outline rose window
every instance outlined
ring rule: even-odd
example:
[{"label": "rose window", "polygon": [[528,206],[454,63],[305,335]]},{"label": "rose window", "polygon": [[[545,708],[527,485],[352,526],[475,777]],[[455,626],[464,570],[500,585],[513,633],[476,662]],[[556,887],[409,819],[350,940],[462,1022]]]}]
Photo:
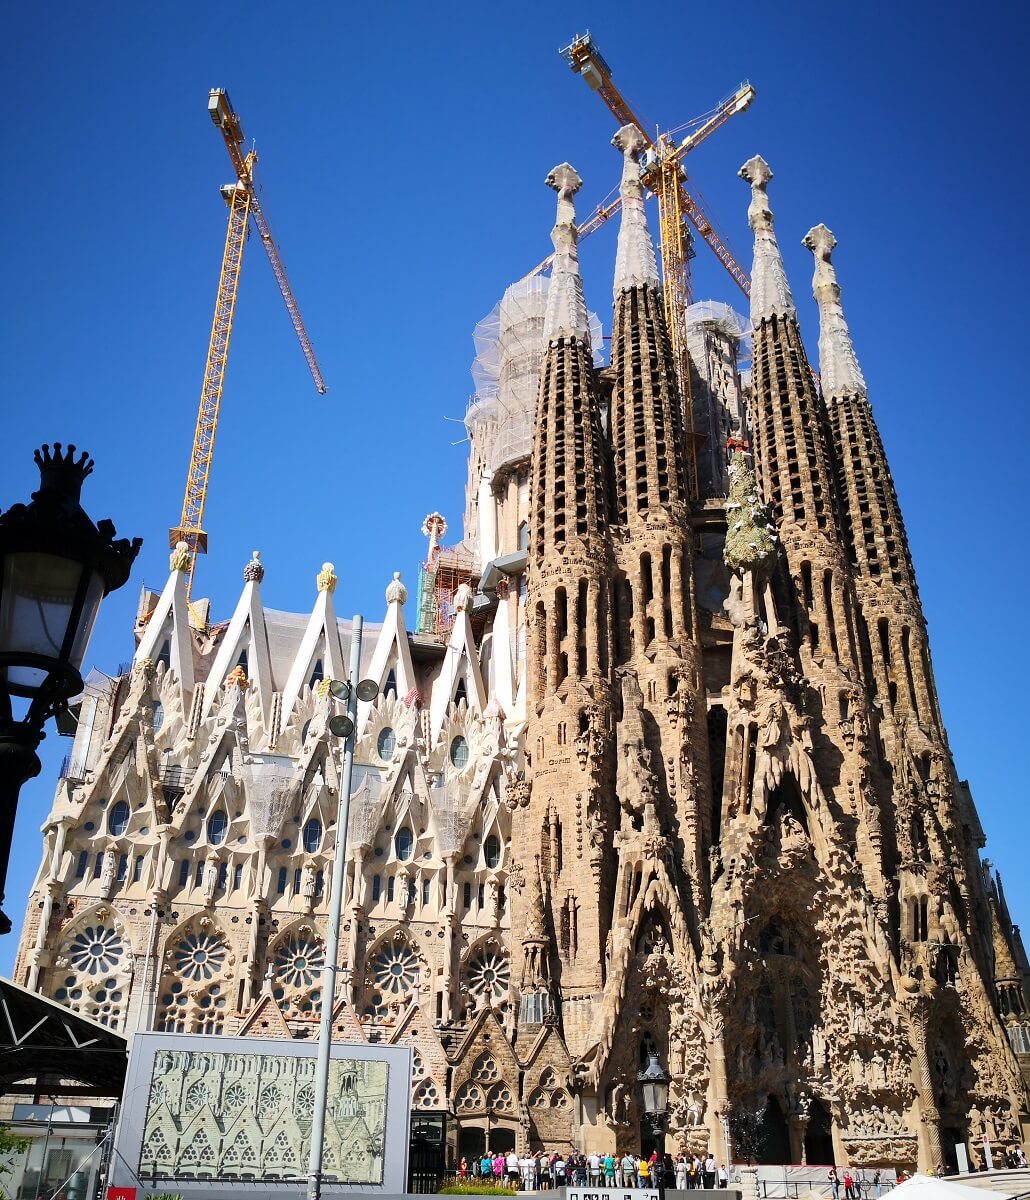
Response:
[{"label": "rose window", "polygon": [[273,964],[274,975],[289,987],[306,988],[315,983],[322,970],[324,963],[324,954],[320,945],[315,941],[307,937],[295,935],[287,939],[277,950]]},{"label": "rose window", "polygon": [[283,1101],[282,1096],[278,1088],[273,1085],[264,1089],[259,1100],[258,1112],[261,1117],[269,1117],[278,1113],[283,1108]]},{"label": "rose window", "polygon": [[195,981],[210,980],[220,973],[226,962],[226,947],[218,937],[202,931],[188,933],[175,949],[172,956],[175,968],[182,977]]},{"label": "rose window", "polygon": [[209,1096],[206,1085],[202,1082],[198,1081],[190,1085],[186,1093],[184,1101],[184,1111],[189,1112],[196,1111],[209,1103]]},{"label": "rose window", "polygon": [[510,964],[505,955],[493,948],[483,948],[476,952],[467,965],[466,970],[467,985],[470,994],[483,1004],[498,1006],[508,999],[510,976]]},{"label": "rose window", "polygon": [[243,1107],[246,1103],[246,1093],[244,1088],[238,1083],[233,1083],[226,1091],[223,1101],[223,1107],[229,1111],[235,1111]]},{"label": "rose window", "polygon": [[314,1106],[314,1087],[310,1083],[302,1087],[297,1094],[296,1103],[296,1111],[300,1116],[308,1118],[312,1117]]},{"label": "rose window", "polygon": [[69,950],[69,958],[73,966],[80,972],[89,976],[109,973],[119,965],[124,953],[124,948],[121,938],[113,929],[98,926],[84,929],[75,936]]},{"label": "rose window", "polygon": [[384,993],[399,995],[409,992],[417,985],[419,976],[419,961],[413,950],[403,941],[383,948],[375,958],[373,966],[373,979],[375,987]]}]

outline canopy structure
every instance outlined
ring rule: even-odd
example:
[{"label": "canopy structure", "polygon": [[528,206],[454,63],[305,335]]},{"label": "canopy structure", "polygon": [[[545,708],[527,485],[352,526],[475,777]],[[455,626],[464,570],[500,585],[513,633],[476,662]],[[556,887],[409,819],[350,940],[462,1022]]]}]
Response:
[{"label": "canopy structure", "polygon": [[12,1093],[70,1096],[120,1097],[123,1090],[128,1060],[126,1039],[107,1027],[81,1015],[54,1001],[0,977],[0,1095]]},{"label": "canopy structure", "polygon": [[1012,1194],[996,1190],[992,1186],[989,1190],[953,1182],[937,1177],[916,1174],[889,1192],[892,1200],[896,1197],[900,1200],[999,1200],[1012,1200]]}]

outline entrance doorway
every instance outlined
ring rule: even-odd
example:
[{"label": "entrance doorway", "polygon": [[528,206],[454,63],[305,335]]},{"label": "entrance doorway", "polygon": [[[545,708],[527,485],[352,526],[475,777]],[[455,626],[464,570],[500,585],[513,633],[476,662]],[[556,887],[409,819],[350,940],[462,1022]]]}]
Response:
[{"label": "entrance doorway", "polygon": [[758,1164],[788,1164],[791,1160],[789,1132],[779,1103],[775,1097],[770,1095],[767,1102],[761,1133],[761,1140],[757,1160]]},{"label": "entrance doorway", "polygon": [[833,1165],[834,1159],[832,1132],[832,1119],[826,1106],[820,1100],[813,1100],[809,1110],[809,1119],[804,1142],[806,1165]]}]

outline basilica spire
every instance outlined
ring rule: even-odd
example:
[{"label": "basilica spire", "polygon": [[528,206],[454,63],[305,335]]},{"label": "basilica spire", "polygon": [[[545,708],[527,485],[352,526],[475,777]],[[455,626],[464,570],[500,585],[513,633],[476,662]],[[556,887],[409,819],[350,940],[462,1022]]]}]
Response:
[{"label": "basilica spire", "polygon": [[544,322],[544,337],[548,340],[562,336],[575,337],[589,346],[589,327],[588,316],[579,269],[577,245],[578,233],[575,222],[574,196],[582,185],[582,180],[568,163],[562,163],[547,174],[546,183],[558,193],[556,222],[551,235],[554,248],[554,257]]},{"label": "basilica spire", "polygon": [[633,287],[648,286],[657,289],[660,283],[653,243],[648,229],[644,207],[640,155],[647,143],[639,129],[632,123],[620,129],[612,140],[612,145],[622,152],[624,159],[620,191],[622,216],[618,238],[614,286],[614,294],[616,301],[621,292]]},{"label": "basilica spire", "polygon": [[806,233],[803,243],[813,254],[815,262],[813,281],[813,293],[818,305],[820,318],[819,355],[822,395],[828,404],[846,395],[863,396],[867,394],[865,381],[860,368],[840,302],[840,289],[831,260],[831,253],[837,242],[831,231],[824,224],[819,224]]},{"label": "basilica spire", "polygon": [[774,315],[796,317],[796,312],[782,258],[773,227],[773,215],[768,200],[767,185],[774,176],[764,159],[756,155],[740,168],[739,175],[751,185],[752,197],[748,212],[749,226],[754,234],[754,256],[750,297],[752,325],[757,327],[762,320]]},{"label": "basilica spire", "polygon": [[614,284],[611,369],[614,378],[610,420],[614,475],[616,519],[620,524],[652,521],[657,511],[688,502],[682,409],[660,293],[656,260],[644,210],[639,157],[647,143],[637,127],[629,123],[619,130],[611,143],[624,155],[621,189],[622,209]]},{"label": "basilica spire", "polygon": [[798,631],[807,647],[806,654],[851,671],[855,665],[850,613],[851,598],[844,541],[835,493],[834,464],[814,376],[809,365],[780,251],[775,236],[767,189],[773,173],[762,157],[756,156],[743,165],[739,174],[751,187],[748,222],[754,234],[751,311],[754,334],[752,421],[755,465],[761,491],[783,543],[790,576],[797,581]]}]

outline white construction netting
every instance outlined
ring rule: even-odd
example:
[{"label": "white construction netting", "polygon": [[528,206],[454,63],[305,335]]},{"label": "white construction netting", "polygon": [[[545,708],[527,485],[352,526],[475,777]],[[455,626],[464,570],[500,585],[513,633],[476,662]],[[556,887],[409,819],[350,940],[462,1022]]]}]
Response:
[{"label": "white construction netting", "polygon": [[685,321],[688,341],[688,345],[697,337],[700,330],[705,327],[713,327],[725,336],[738,342],[738,366],[750,362],[752,342],[750,321],[725,303],[705,299],[690,305],[685,309]]},{"label": "white construction netting", "polygon": [[284,822],[290,810],[294,788],[300,782],[295,777],[296,760],[286,755],[247,755],[240,767],[251,825],[251,834],[255,842],[265,837],[277,837],[281,835]]},{"label": "white construction netting", "polygon": [[[488,468],[494,471],[530,454],[540,369],[545,351],[543,332],[549,277],[536,275],[510,285],[499,302],[474,328],[473,337],[476,353],[471,369],[476,391],[469,403],[465,419],[469,432],[479,421],[492,420],[495,424],[488,454]],[[602,327],[597,314],[589,313],[590,333],[595,365],[600,365],[604,362]]]}]

